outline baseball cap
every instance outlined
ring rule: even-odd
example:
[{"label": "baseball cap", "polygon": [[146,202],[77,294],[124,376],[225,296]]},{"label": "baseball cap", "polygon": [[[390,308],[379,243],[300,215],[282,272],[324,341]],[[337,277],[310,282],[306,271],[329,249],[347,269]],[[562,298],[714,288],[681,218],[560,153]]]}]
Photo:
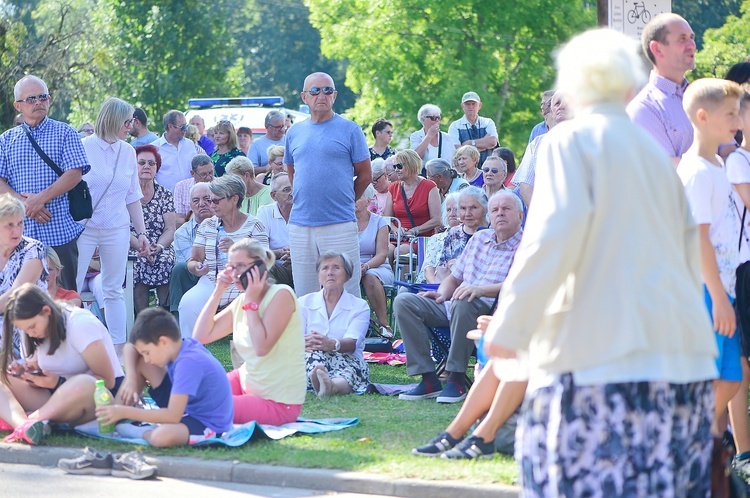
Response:
[{"label": "baseball cap", "polygon": [[469,101],[481,102],[481,100],[476,92],[468,92],[463,95],[462,99],[462,103]]}]

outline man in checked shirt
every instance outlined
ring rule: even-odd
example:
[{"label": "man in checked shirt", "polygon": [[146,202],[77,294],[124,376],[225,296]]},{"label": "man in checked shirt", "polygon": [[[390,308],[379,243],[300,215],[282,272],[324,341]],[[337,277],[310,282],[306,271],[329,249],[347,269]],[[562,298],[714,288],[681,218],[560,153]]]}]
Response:
[{"label": "man in checked shirt", "polygon": [[[466,371],[471,354],[474,348],[474,342],[466,337],[467,331],[477,328],[477,318],[481,315],[489,315],[512,263],[522,235],[523,207],[520,198],[509,190],[500,190],[489,199],[488,207],[490,219],[490,228],[478,231],[469,241],[451,270],[451,274],[441,283],[437,291],[424,292],[418,295],[404,292],[397,296],[393,305],[396,321],[402,335],[407,356],[407,374],[412,375],[422,375],[422,381],[414,389],[398,397],[403,400],[415,400],[435,398],[438,403],[454,403],[462,401],[467,394]],[[430,337],[428,328],[450,326],[451,343],[446,366],[449,375],[444,389],[436,373],[434,363],[430,355]]]},{"label": "man in checked shirt", "polygon": [[[83,229],[82,225],[74,221],[69,211],[69,203],[66,193],[77,185],[90,167],[80,139],[75,129],[70,125],[47,118],[52,97],[44,81],[34,76],[28,75],[19,80],[14,87],[14,107],[23,117],[24,123],[5,132],[0,138],[0,193],[9,193],[21,199],[26,208],[24,235],[40,241],[56,250],[63,265],[61,277],[63,289],[76,289],[76,273],[78,266],[78,251],[76,241]],[[28,130],[39,146],[64,173],[59,177],[37,153],[27,135]]]}]

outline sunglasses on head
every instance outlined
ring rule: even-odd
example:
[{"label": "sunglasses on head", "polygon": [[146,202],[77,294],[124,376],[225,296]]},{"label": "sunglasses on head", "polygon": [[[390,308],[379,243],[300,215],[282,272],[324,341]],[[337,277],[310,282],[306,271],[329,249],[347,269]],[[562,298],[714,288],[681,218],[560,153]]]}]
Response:
[{"label": "sunglasses on head", "polygon": [[304,92],[312,96],[316,96],[320,94],[322,90],[324,95],[331,95],[335,92],[335,88],[331,86],[325,86],[323,87],[312,87],[308,90]]},{"label": "sunglasses on head", "polygon": [[495,174],[499,173],[500,170],[498,168],[494,168],[484,167],[481,169],[486,173],[491,171],[494,175]]},{"label": "sunglasses on head", "polygon": [[395,169],[399,170],[403,169],[404,166],[402,164],[398,163],[394,163],[393,166]]},{"label": "sunglasses on head", "polygon": [[44,102],[50,100],[51,96],[49,93],[41,93],[43,94],[29,96],[24,99],[17,100],[16,102],[19,103],[24,102],[28,104],[32,105],[37,103],[37,101]]}]

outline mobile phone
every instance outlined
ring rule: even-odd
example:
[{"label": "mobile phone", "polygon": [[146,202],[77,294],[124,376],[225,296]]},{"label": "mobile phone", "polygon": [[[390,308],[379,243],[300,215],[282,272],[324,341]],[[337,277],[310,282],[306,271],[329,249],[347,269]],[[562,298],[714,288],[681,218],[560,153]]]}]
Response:
[{"label": "mobile phone", "polygon": [[240,275],[239,279],[244,289],[246,289],[248,285],[248,276],[250,272],[254,267],[258,267],[259,275],[261,278],[266,271],[266,265],[261,261],[259,260],[254,263],[244,272]]}]

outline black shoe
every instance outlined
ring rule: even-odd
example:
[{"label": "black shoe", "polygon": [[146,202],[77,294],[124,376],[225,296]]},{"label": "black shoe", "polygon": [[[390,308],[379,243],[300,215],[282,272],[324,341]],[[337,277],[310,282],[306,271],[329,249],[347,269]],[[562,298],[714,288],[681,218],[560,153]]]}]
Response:
[{"label": "black shoe", "polygon": [[442,453],[456,446],[460,441],[460,439],[455,439],[446,432],[442,432],[429,444],[412,449],[412,454],[420,456],[433,457],[438,457]]},{"label": "black shoe", "polygon": [[453,448],[445,452],[440,455],[442,459],[464,459],[491,458],[495,452],[494,441],[486,444],[480,437],[472,435],[463,440]]}]

